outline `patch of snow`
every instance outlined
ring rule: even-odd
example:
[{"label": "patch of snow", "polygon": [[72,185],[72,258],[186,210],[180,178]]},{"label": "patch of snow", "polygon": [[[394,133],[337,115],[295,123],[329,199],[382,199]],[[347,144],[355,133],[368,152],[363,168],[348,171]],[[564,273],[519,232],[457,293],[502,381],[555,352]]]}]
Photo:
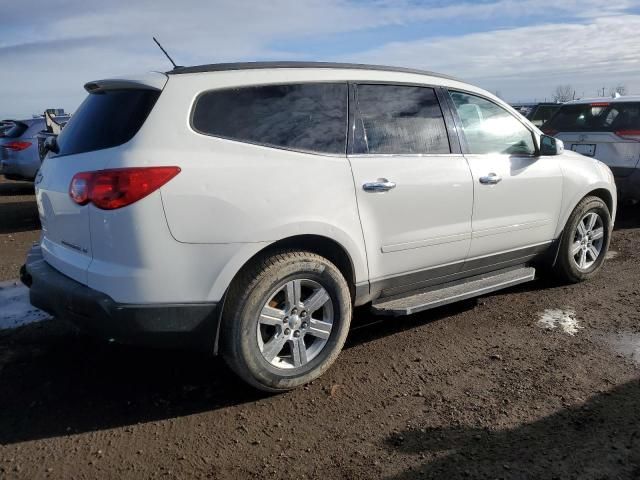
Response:
[{"label": "patch of snow", "polygon": [[538,326],[550,330],[560,329],[564,333],[573,336],[582,328],[577,321],[574,310],[568,306],[563,309],[547,309],[542,312],[538,321]]},{"label": "patch of snow", "polygon": [[9,329],[35,322],[45,320],[51,318],[48,314],[32,306],[29,301],[29,289],[17,281],[10,281],[6,282],[0,282],[0,329]]},{"label": "patch of snow", "polygon": [[606,253],[605,258],[606,260],[610,260],[616,258],[618,254],[618,252],[613,250],[610,250]]}]

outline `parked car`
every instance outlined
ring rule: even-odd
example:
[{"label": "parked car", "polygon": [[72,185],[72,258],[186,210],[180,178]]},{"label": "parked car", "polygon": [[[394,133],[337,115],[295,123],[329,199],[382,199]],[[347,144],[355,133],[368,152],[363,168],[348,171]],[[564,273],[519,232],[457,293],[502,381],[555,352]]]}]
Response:
[{"label": "parked car", "polygon": [[164,74],[93,81],[85,86],[88,96],[58,137],[54,152],[49,153],[36,180],[36,195],[43,228],[40,245],[30,250],[22,275],[33,305],[106,338],[121,342],[193,345],[223,355],[233,370],[249,384],[269,392],[290,389],[315,379],[333,363],[345,342],[354,306],[368,305],[376,315],[402,316],[533,280],[538,266],[550,267],[561,280],[576,282],[592,277],[604,262],[616,209],[616,190],[610,169],[601,162],[563,149],[562,142],[545,135],[498,98],[481,89],[443,75],[399,68],[342,64],[288,62],[180,67]]},{"label": "parked car", "polygon": [[548,120],[552,118],[555,113],[559,110],[562,104],[558,103],[537,103],[526,116],[536,127],[540,127],[545,124]]},{"label": "parked car", "polygon": [[13,121],[7,120],[4,120],[0,121],[0,138],[4,137],[4,133],[13,127]]},{"label": "parked car", "polygon": [[607,164],[614,173],[620,198],[626,202],[637,203],[640,199],[640,96],[616,96],[578,100],[565,103],[559,110],[542,128],[546,133],[562,140],[568,148],[584,155],[596,158]]},{"label": "parked car", "polygon": [[517,112],[526,117],[527,117],[535,106],[537,104],[533,103],[513,103],[509,105],[517,111]]},{"label": "parked car", "polygon": [[[39,132],[46,128],[45,117],[39,117],[18,121],[14,121],[12,128],[6,131],[3,137],[0,137],[0,173],[10,180],[22,180],[33,181],[41,164],[41,160],[39,152],[38,137]],[[56,117],[57,122],[65,122],[68,117]]]}]

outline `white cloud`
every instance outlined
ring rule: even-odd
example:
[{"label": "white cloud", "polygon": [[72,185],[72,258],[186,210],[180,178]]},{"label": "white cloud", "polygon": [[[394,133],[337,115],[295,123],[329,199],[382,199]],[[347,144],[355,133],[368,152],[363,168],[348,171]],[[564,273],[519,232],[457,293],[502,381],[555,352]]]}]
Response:
[{"label": "white cloud", "polygon": [[575,24],[552,24],[449,37],[374,45],[369,51],[349,54],[348,60],[422,67],[461,76],[511,96],[540,96],[561,81],[572,83],[591,92],[614,70],[617,76],[603,85],[624,81],[636,91],[637,48],[631,46],[638,27],[638,17],[624,14],[629,7],[640,4],[637,0],[620,0],[604,4],[599,0],[500,0],[443,5],[441,1],[377,0],[367,2],[351,0],[275,0],[268,2],[245,0],[195,0],[179,2],[160,0],[89,2],[82,0],[57,0],[55,7],[43,9],[37,0],[24,0],[3,5],[0,20],[0,61],[3,67],[0,82],[0,116],[31,114],[56,105],[73,110],[84,96],[82,84],[95,78],[154,69],[167,69],[169,64],[151,41],[151,35],[157,35],[178,63],[187,64],[267,59],[293,59],[326,60],[336,56],[335,51],[326,51],[320,59],[316,54],[304,54],[304,44],[312,39],[318,44],[323,39],[365,30],[375,33],[379,29],[395,29],[402,39],[402,28],[424,24],[427,36],[431,25],[449,22],[488,29],[500,19],[503,24],[524,18],[529,22],[541,17],[572,18]]},{"label": "white cloud", "polygon": [[572,83],[580,96],[584,89],[587,96],[594,96],[596,88],[623,82],[633,91],[640,93],[640,52],[637,48],[637,33],[640,28],[640,15],[620,15],[601,18],[592,18],[586,23],[550,24],[470,34],[457,37],[443,37],[407,42],[394,42],[356,55],[359,61],[413,66],[450,74],[474,82],[512,97],[519,95],[528,98],[541,97],[559,83]]}]

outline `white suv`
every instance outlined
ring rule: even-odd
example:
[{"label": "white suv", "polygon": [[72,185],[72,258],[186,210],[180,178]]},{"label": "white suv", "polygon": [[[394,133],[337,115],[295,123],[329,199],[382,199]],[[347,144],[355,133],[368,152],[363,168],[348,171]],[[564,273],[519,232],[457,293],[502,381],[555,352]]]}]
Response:
[{"label": "white suv", "polygon": [[58,139],[35,181],[43,232],[40,244],[29,253],[21,278],[30,287],[32,304],[115,341],[194,345],[224,355],[232,369],[250,384],[268,391],[287,390],[316,378],[334,362],[347,336],[353,307],[368,304],[374,314],[402,316],[534,279],[536,266],[549,266],[564,280],[575,282],[591,277],[603,263],[616,210],[616,191],[610,169],[596,160],[562,149],[562,143],[543,134],[498,98],[478,88],[446,76],[398,68],[322,63],[250,63],[177,68],[171,72],[90,82],[85,87],[89,94]]}]

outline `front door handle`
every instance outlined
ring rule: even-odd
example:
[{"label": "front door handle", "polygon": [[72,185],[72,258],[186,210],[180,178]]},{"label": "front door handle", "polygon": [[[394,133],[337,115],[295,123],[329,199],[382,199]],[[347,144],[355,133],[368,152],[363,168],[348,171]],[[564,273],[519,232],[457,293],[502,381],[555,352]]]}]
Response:
[{"label": "front door handle", "polygon": [[396,183],[390,181],[385,178],[380,178],[373,182],[368,182],[363,184],[363,189],[367,192],[377,192],[379,193],[386,192],[396,187]]},{"label": "front door handle", "polygon": [[481,178],[479,180],[481,184],[489,185],[493,185],[499,183],[502,179],[503,178],[494,173],[490,173],[486,176],[480,177]]}]

